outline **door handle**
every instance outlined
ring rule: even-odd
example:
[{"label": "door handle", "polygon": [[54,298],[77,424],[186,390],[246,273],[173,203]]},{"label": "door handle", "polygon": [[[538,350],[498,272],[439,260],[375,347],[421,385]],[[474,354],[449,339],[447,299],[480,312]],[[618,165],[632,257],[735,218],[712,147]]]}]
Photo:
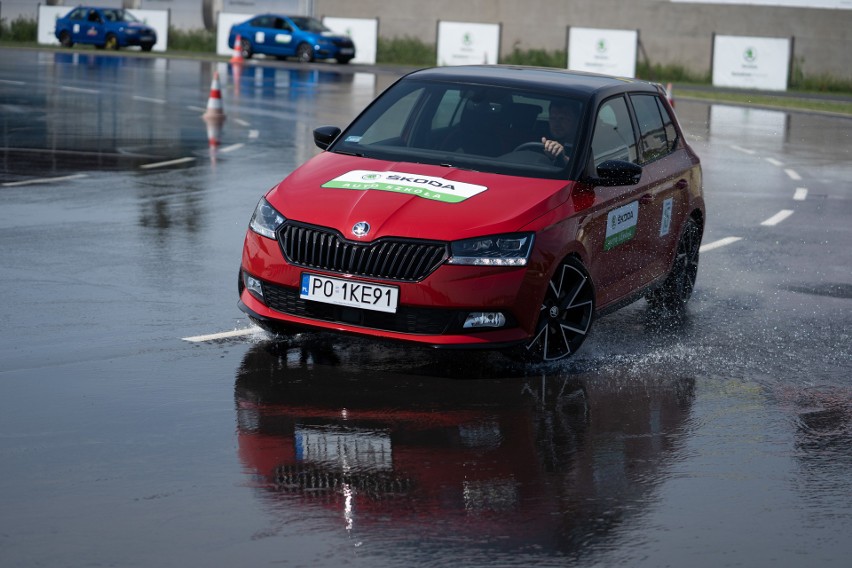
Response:
[{"label": "door handle", "polygon": [[640,204],[646,204],[644,205],[651,204],[654,200],[654,195],[649,193],[641,196],[639,199]]}]

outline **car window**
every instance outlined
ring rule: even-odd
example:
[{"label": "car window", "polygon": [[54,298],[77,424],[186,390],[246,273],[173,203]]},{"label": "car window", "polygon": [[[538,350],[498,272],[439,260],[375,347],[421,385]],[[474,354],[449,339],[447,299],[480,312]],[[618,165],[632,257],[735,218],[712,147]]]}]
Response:
[{"label": "car window", "polygon": [[447,128],[459,123],[460,111],[462,100],[462,94],[460,89],[448,89],[444,94],[439,103],[432,119],[431,126],[433,130],[443,128]]},{"label": "car window", "polygon": [[616,97],[603,103],[596,116],[592,145],[595,168],[604,161],[616,159],[637,163],[638,158],[636,141],[626,103],[623,97]]},{"label": "car window", "polygon": [[89,11],[88,20],[90,22],[97,23],[101,23],[101,18],[99,14],[94,10]]},{"label": "car window", "polygon": [[666,134],[666,138],[668,146],[666,151],[670,152],[673,151],[676,145],[678,137],[676,127],[675,129],[673,118],[659,97],[656,97],[656,101],[663,120],[664,129]]},{"label": "car window", "polygon": [[274,27],[274,16],[261,16],[256,18],[252,21],[252,25],[255,27],[270,28]]},{"label": "car window", "polygon": [[301,30],[309,32],[319,33],[331,31],[318,20],[308,17],[291,17],[293,23]]},{"label": "car window", "polygon": [[392,87],[354,121],[330,150],[381,159],[447,165],[480,171],[549,178],[564,178],[567,174],[565,160],[555,161],[546,154],[541,140],[550,131],[548,108],[571,109],[578,120],[562,122],[560,141],[566,148],[573,148],[579,135],[579,124],[583,114],[584,105],[582,101],[566,97],[563,93],[538,93],[518,88],[444,82],[403,81]]},{"label": "car window", "polygon": [[86,19],[86,8],[77,8],[70,14],[69,19],[74,20],[82,20]]},{"label": "car window", "polygon": [[422,94],[422,88],[412,92],[401,98],[391,106],[371,125],[367,129],[361,137],[360,144],[373,144],[388,140],[397,139],[401,137],[404,128],[415,105]]},{"label": "car window", "polygon": [[635,111],[640,133],[641,148],[644,162],[650,162],[668,154],[670,150],[667,134],[656,96],[652,95],[631,95],[630,98]]}]

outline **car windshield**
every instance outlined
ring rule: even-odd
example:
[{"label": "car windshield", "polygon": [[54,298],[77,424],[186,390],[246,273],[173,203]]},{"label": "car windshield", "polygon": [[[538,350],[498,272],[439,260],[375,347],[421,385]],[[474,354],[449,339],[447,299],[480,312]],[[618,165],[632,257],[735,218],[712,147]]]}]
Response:
[{"label": "car windshield", "polygon": [[[566,166],[576,145],[584,104],[579,100],[557,95],[514,88],[447,82],[424,81],[409,78],[395,84],[360,115],[331,147],[331,151],[379,159],[441,165],[479,171],[542,178],[565,178],[570,170]],[[543,151],[542,137],[558,140],[564,147],[568,160],[552,160]]]},{"label": "car windshield", "polygon": [[305,17],[292,17],[291,19],[296,26],[301,30],[311,32],[319,33],[331,31],[319,21],[313,18]]},{"label": "car windshield", "polygon": [[121,9],[105,9],[103,11],[106,21],[113,22],[138,22],[139,20],[130,13],[125,10]]}]

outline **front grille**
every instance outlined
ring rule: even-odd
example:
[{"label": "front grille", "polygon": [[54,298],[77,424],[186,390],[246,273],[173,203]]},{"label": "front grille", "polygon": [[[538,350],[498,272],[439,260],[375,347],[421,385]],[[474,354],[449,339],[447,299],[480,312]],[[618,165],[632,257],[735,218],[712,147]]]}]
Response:
[{"label": "front grille", "polygon": [[263,282],[263,291],[264,301],[269,308],[279,312],[295,316],[324,321],[354,325],[375,329],[406,333],[437,335],[452,332],[459,333],[465,312],[455,310],[436,308],[419,308],[400,306],[395,313],[387,313],[309,301],[299,298],[298,290]]},{"label": "front grille", "polygon": [[415,483],[411,478],[384,471],[369,471],[363,472],[345,471],[305,464],[285,464],[277,467],[274,476],[274,481],[276,488],[282,491],[303,493],[311,495],[342,491],[346,488],[365,493],[373,497],[382,497],[409,493],[414,487]]},{"label": "front grille", "polygon": [[296,265],[325,271],[398,281],[419,281],[427,276],[448,258],[448,247],[446,243],[393,238],[385,238],[369,243],[352,242],[344,239],[340,233],[329,229],[288,222],[279,231],[278,238],[284,255],[288,262]]}]

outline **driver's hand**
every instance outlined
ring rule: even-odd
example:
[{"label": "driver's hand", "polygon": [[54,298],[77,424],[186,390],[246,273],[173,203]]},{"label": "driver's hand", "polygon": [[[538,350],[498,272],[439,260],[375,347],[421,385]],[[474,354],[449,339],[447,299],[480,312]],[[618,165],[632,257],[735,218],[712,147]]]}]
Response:
[{"label": "driver's hand", "polygon": [[550,140],[545,137],[542,137],[541,141],[544,146],[544,152],[552,161],[567,162],[568,158],[564,151],[563,145],[554,140]]}]

